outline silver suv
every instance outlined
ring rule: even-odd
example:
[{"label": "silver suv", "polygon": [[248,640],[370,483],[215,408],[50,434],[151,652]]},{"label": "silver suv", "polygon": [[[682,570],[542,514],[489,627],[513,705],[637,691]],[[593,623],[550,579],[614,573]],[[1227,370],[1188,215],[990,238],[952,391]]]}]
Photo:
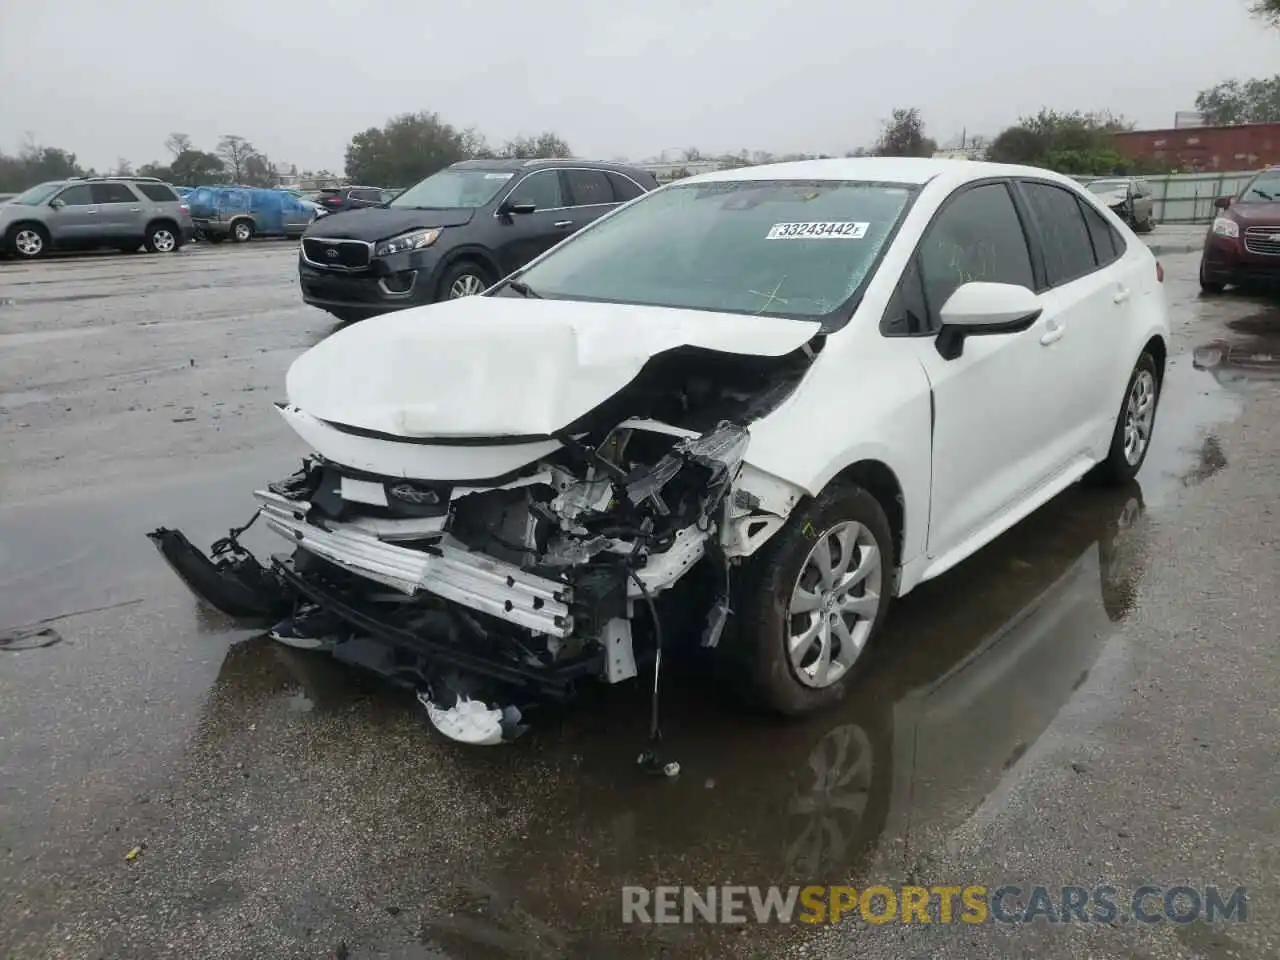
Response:
[{"label": "silver suv", "polygon": [[172,253],[191,240],[194,231],[189,209],[169,185],[156,178],[138,177],[69,178],[40,184],[0,205],[0,252],[11,253],[23,259],[35,259],[54,249],[67,250],[112,247],[132,253],[144,245],[149,252]]}]

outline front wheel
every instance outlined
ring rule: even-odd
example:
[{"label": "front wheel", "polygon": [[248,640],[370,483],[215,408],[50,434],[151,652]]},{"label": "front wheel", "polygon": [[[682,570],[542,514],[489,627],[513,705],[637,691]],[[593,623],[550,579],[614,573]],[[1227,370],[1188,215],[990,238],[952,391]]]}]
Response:
[{"label": "front wheel", "polygon": [[883,507],[866,489],[838,480],[796,512],[756,558],[752,559],[738,586],[738,622],[725,654],[737,669],[751,699],[776,712],[788,715],[806,715],[839,701],[850,688],[867,646],[874,639],[889,609],[895,582],[896,556],[890,525]]},{"label": "front wheel", "polygon": [[1218,282],[1209,281],[1206,277],[1203,265],[1202,263],[1199,273],[1199,284],[1202,292],[1210,294],[1221,294],[1225,289],[1225,284]]},{"label": "front wheel", "polygon": [[248,221],[244,220],[240,220],[233,225],[231,231],[233,240],[238,243],[243,243],[248,241],[254,236],[254,229],[252,224]]},{"label": "front wheel", "polygon": [[453,266],[447,271],[440,284],[442,299],[456,299],[477,295],[494,283],[485,269],[478,264],[470,261],[464,261]]},{"label": "front wheel", "polygon": [[41,257],[47,252],[49,244],[49,237],[43,229],[37,226],[22,226],[11,233],[9,246],[18,257],[25,259],[35,259]]},{"label": "front wheel", "polygon": [[1107,456],[1089,473],[1092,479],[1113,485],[1126,483],[1134,478],[1140,469],[1148,452],[1160,395],[1160,377],[1155,358],[1148,352],[1143,352],[1130,377],[1116,422]]}]

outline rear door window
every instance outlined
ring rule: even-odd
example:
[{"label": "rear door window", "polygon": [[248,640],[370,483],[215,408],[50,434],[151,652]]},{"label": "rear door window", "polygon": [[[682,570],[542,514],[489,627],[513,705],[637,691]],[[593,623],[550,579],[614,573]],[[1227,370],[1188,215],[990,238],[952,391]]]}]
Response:
[{"label": "rear door window", "polygon": [[611,184],[604,171],[596,170],[569,170],[567,175],[573,206],[586,206],[610,204],[617,202]]},{"label": "rear door window", "polygon": [[175,202],[178,198],[172,190],[165,184],[142,183],[137,185],[137,188],[149,199],[156,202]]},{"label": "rear door window", "polygon": [[1043,252],[1047,283],[1051,287],[1068,283],[1093,271],[1097,266],[1090,234],[1079,204],[1074,194],[1064,187],[1044,183],[1024,182],[1021,187],[1038,229]]},{"label": "rear door window", "polygon": [[1093,244],[1097,266],[1104,266],[1113,262],[1123,254],[1124,248],[1123,242],[1102,215],[1088,203],[1082,201],[1080,205],[1082,210],[1090,238]]},{"label": "rear door window", "polygon": [[642,195],[645,191],[633,181],[627,177],[615,172],[607,172],[606,176],[613,189],[615,199],[619,202],[625,202]]},{"label": "rear door window", "polygon": [[131,203],[139,203],[138,199],[126,185],[121,183],[96,183],[91,186],[94,203],[112,204]]}]

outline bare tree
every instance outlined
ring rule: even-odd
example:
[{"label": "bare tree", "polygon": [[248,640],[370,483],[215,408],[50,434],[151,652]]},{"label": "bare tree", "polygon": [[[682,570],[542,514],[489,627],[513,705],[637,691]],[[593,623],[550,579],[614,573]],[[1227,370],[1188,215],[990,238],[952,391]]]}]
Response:
[{"label": "bare tree", "polygon": [[250,158],[256,156],[258,152],[249,141],[239,135],[224,135],[220,138],[216,151],[217,155],[222,159],[234,182],[241,183],[247,171],[247,164]]},{"label": "bare tree", "polygon": [[134,172],[130,161],[126,158],[121,157],[117,159],[117,163],[114,171],[114,175],[121,176],[132,176]]},{"label": "bare tree", "polygon": [[192,140],[187,134],[179,132],[173,132],[168,136],[164,142],[165,148],[171,152],[175,158],[192,149]]}]

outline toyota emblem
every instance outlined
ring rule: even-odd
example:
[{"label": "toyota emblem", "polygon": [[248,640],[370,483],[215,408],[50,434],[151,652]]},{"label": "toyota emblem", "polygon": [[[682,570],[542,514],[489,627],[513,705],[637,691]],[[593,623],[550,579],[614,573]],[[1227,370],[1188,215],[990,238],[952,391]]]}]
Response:
[{"label": "toyota emblem", "polygon": [[335,259],[338,257],[339,253],[338,249],[335,247],[331,247],[326,250],[326,256],[330,259]]}]

